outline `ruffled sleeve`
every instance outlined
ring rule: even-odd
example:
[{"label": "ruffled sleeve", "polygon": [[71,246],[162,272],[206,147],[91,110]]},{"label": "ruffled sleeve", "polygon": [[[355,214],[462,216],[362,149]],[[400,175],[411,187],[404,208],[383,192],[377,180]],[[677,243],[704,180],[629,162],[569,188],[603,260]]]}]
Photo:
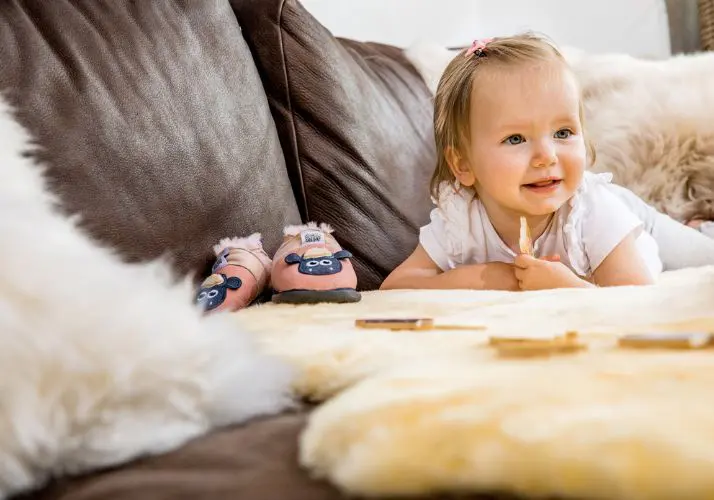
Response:
[{"label": "ruffled sleeve", "polygon": [[421,228],[419,238],[420,243],[430,257],[442,271],[450,270],[463,263],[464,237],[468,234],[470,205],[473,198],[472,192],[463,188],[457,188],[453,184],[443,183],[439,186],[439,195],[438,200],[431,200],[437,205],[430,213],[430,223]]},{"label": "ruffled sleeve", "polygon": [[574,270],[582,276],[590,276],[621,241],[631,233],[635,232],[635,236],[639,235],[643,228],[643,223],[608,187],[612,179],[612,174],[586,172],[582,184],[570,201],[570,211],[563,229],[569,259]]}]

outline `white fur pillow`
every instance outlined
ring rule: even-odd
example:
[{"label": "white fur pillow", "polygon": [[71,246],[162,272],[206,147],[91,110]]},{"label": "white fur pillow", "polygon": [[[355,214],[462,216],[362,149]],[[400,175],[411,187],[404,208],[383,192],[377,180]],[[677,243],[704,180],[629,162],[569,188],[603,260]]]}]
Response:
[{"label": "white fur pillow", "polygon": [[159,264],[129,265],[91,241],[53,207],[53,200],[44,188],[40,169],[25,155],[29,150],[28,135],[13,119],[6,104],[0,98],[0,498],[41,485],[50,476],[83,472],[128,461],[140,455],[165,452],[215,427],[240,422],[256,415],[277,412],[290,405],[289,385],[293,376],[283,363],[262,354],[229,316],[204,317],[193,305],[190,283],[173,283],[167,268]]},{"label": "white fur pillow", "polygon": [[[624,54],[590,54],[572,47],[562,47],[562,52],[573,68],[582,86],[586,113],[586,132],[596,148],[597,158],[592,170],[613,172],[616,182],[634,191],[646,201],[681,221],[697,218],[714,219],[714,122],[711,118],[714,114],[714,52],[676,56],[663,60],[643,60]],[[419,42],[408,48],[405,54],[420,73],[431,91],[435,92],[440,77],[455,52],[433,44]]]}]

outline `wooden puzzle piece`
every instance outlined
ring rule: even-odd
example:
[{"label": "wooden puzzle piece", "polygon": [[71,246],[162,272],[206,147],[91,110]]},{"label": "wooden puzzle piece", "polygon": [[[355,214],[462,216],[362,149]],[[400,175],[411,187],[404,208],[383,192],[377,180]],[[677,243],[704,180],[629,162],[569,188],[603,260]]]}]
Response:
[{"label": "wooden puzzle piece", "polygon": [[619,337],[618,343],[619,347],[645,349],[700,349],[714,346],[714,336],[708,332],[653,332],[651,333],[643,333],[627,334]]},{"label": "wooden puzzle piece", "polygon": [[489,345],[495,348],[499,356],[504,357],[545,357],[553,355],[557,355],[575,353],[583,350],[587,348],[586,344],[579,340],[577,332],[570,331],[563,335],[543,338],[515,337],[491,337],[489,340]]},{"label": "wooden puzzle piece", "polygon": [[482,325],[439,324],[435,322],[433,318],[376,318],[372,319],[358,319],[354,321],[357,328],[370,329],[378,329],[420,331],[431,330],[472,331],[484,330],[486,327]]}]

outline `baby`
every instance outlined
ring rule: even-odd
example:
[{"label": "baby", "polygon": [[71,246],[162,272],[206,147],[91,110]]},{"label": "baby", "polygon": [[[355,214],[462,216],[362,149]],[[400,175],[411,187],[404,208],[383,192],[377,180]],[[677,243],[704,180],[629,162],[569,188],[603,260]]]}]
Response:
[{"label": "baby", "polygon": [[[461,52],[449,63],[436,90],[434,122],[438,159],[430,188],[437,207],[432,211],[430,223],[421,229],[418,246],[411,255],[387,277],[381,288],[452,288],[530,290],[575,287],[642,285],[653,283],[664,268],[714,264],[714,241],[659,212],[625,188],[611,184],[611,174],[595,174],[586,170],[596,156],[585,135],[581,95],[576,79],[556,47],[538,36],[526,34],[518,36],[475,41],[469,49]],[[534,242],[533,256],[519,251],[520,217],[525,217]]]}]

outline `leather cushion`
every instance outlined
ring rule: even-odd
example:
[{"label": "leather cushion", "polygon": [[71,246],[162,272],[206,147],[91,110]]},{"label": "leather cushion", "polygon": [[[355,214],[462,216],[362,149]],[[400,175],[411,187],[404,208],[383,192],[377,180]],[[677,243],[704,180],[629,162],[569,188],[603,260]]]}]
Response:
[{"label": "leather cushion", "polygon": [[300,221],[287,175],[277,135],[256,68],[228,1],[198,2],[189,0],[115,1],[75,0],[71,1],[13,0],[0,3],[0,89],[17,109],[20,120],[35,135],[42,150],[38,157],[47,164],[50,183],[68,212],[81,214],[84,227],[96,238],[117,248],[127,260],[144,260],[166,255],[174,257],[178,271],[205,273],[212,258],[211,247],[221,237],[263,231],[269,252],[279,246],[283,225]]},{"label": "leather cushion", "polygon": [[288,168],[303,219],[333,224],[338,241],[354,254],[360,289],[377,288],[385,276],[415,248],[420,225],[427,223],[431,206],[428,190],[428,181],[435,165],[431,96],[422,79],[397,47],[337,39],[306,11],[297,0],[231,0],[264,83],[285,155]]}]

